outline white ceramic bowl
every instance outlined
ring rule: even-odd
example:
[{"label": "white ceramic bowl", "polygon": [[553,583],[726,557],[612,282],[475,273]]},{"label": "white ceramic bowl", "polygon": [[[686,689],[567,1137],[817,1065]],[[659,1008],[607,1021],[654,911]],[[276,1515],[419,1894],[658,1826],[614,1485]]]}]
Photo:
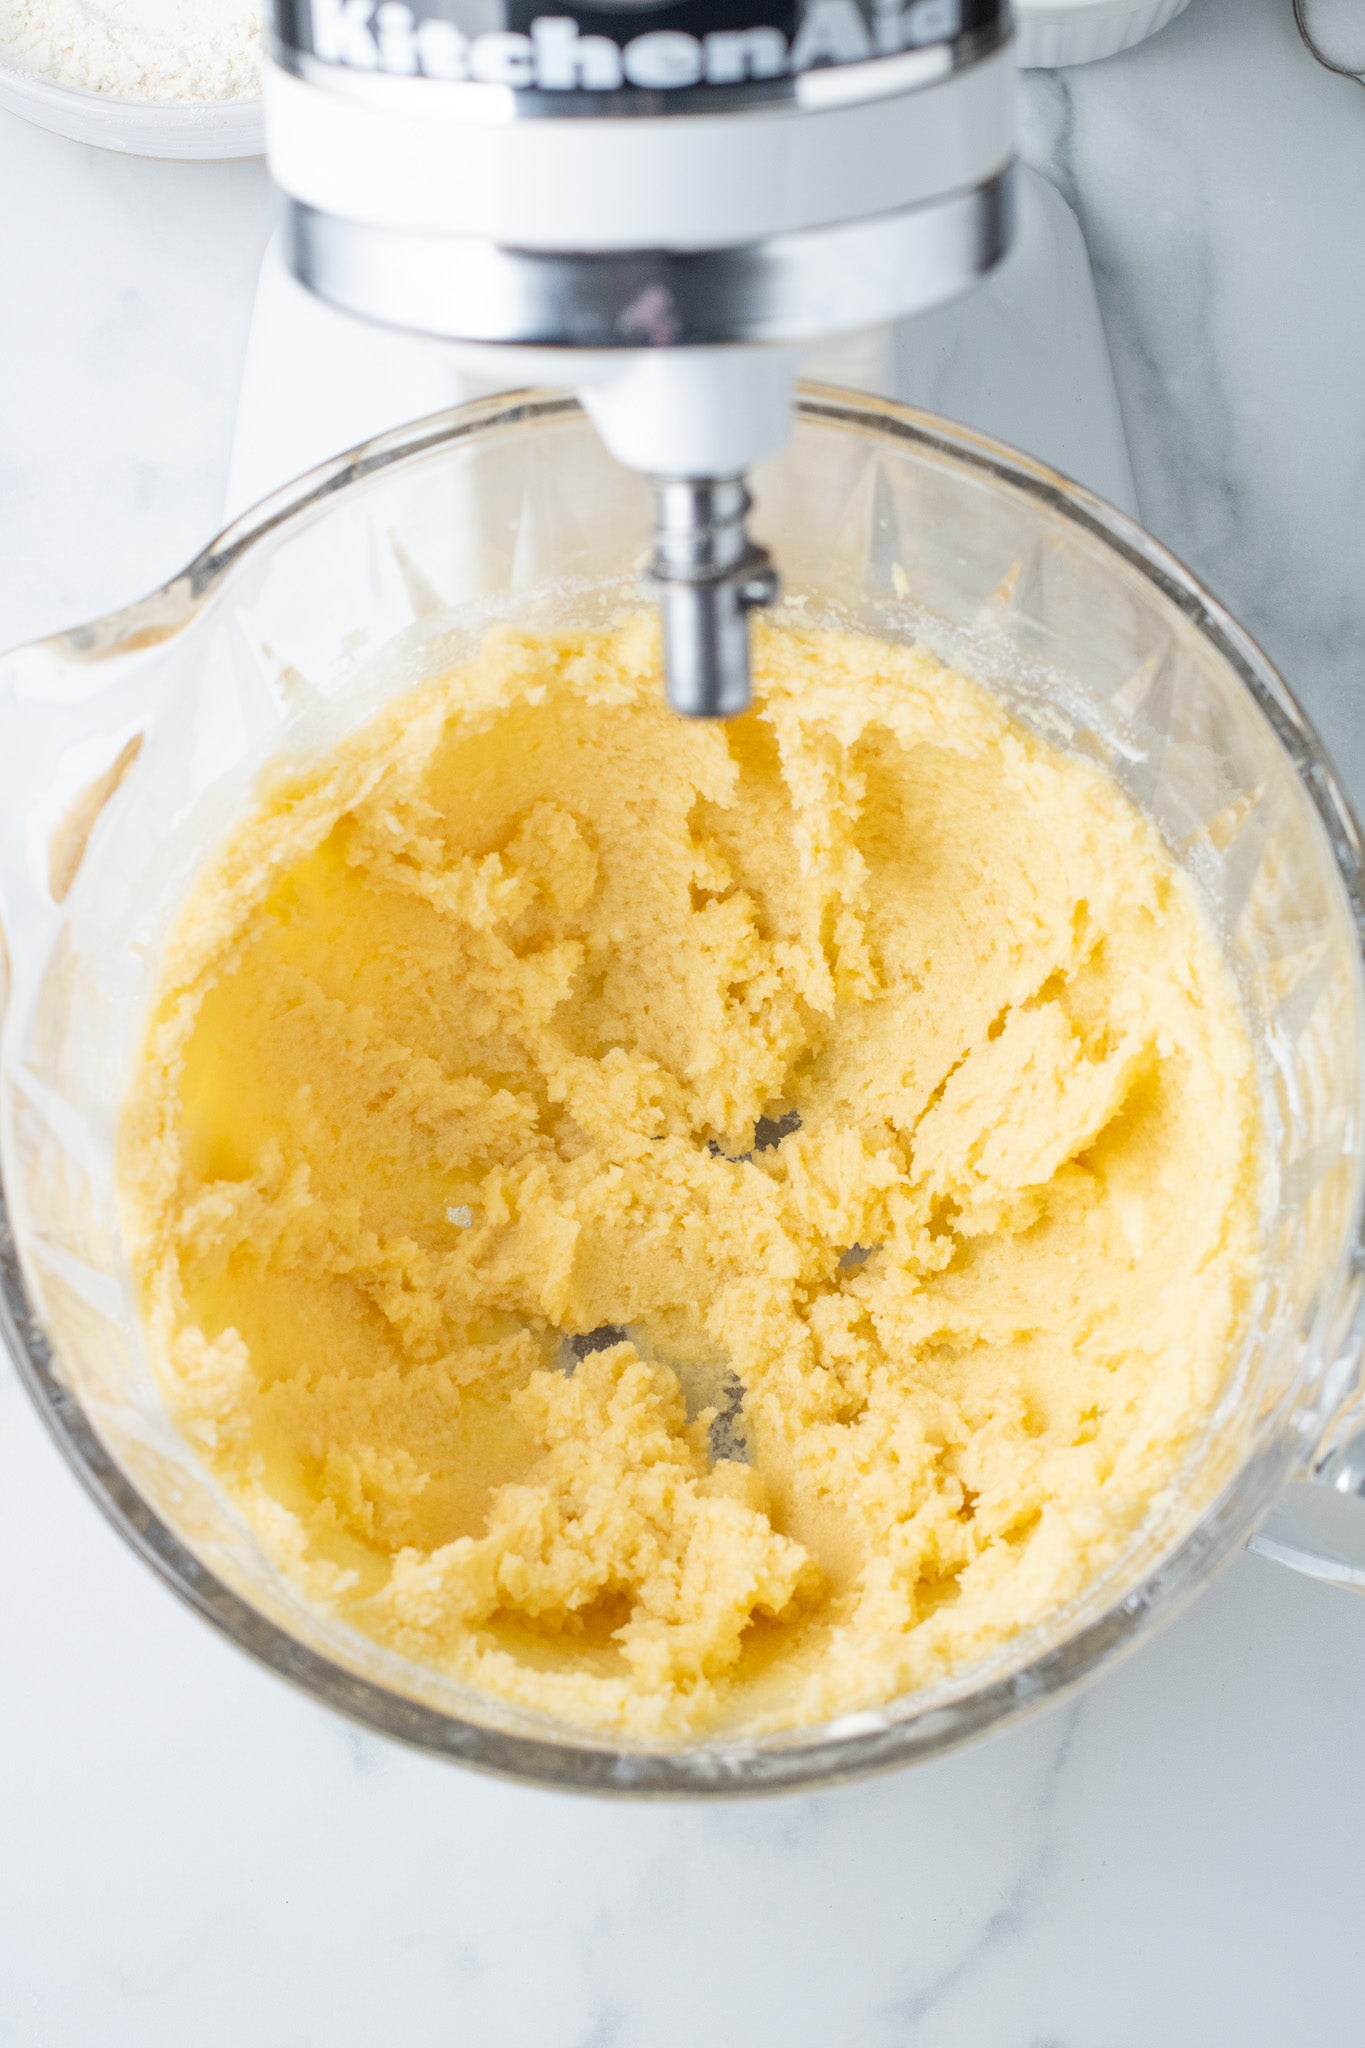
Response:
[{"label": "white ceramic bowl", "polygon": [[1051,68],[1085,63],[1112,56],[1150,36],[1182,12],[1190,0],[1014,0],[1018,60],[1022,68]]},{"label": "white ceramic bowl", "polygon": [[264,149],[262,99],[184,104],[129,100],[72,88],[0,61],[0,106],[42,127],[76,141],[142,157],[191,160],[234,159],[261,155]]}]

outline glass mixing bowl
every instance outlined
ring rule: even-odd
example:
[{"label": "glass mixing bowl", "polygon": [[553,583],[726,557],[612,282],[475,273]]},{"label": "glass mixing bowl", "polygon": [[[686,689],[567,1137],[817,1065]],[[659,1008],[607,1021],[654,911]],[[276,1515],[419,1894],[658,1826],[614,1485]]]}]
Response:
[{"label": "glass mixing bowl", "polygon": [[283,490],[231,527],[186,573],[138,606],[14,653],[0,667],[0,896],[12,970],[0,1077],[3,1179],[11,1234],[0,1245],[6,1335],[25,1381],[69,1460],[119,1530],[178,1593],[233,1640],[328,1705],[437,1754],[566,1788],[695,1794],[793,1787],[927,1757],[1021,1714],[1094,1671],[1160,1622],[1246,1540],[1320,1575],[1365,1585],[1362,1410],[1362,852],[1356,824],[1314,733],[1266,659],[1185,569],[1130,521],[1055,474],[976,435],[889,403],[808,387],[789,449],[759,477],[757,531],[773,547],[798,615],[925,642],[993,685],[1025,724],[1104,763],[1155,823],[1199,890],[1235,969],[1260,1062],[1271,1155],[1264,1277],[1237,1369],[1185,1466],[1116,1565],[1066,1608],[935,1688],[824,1725],[761,1739],[726,1736],[675,1749],[623,1745],[509,1708],[403,1659],[306,1605],[283,1579],[168,1418],[147,1363],[122,1248],[112,1172],[118,1111],[167,932],[197,864],[243,807],[265,758],[324,747],[392,694],[470,647],[491,618],[592,622],[633,600],[649,527],[646,485],[611,462],[576,404],[552,393],[487,399],[372,442]]}]

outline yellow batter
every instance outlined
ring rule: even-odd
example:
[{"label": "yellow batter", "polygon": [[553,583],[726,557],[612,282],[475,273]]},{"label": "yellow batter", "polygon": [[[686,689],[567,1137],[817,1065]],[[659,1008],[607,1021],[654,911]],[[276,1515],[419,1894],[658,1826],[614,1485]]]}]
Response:
[{"label": "yellow batter", "polygon": [[500,629],[470,664],[408,696],[319,765],[274,783],[198,888],[176,935],[125,1124],[123,1188],[150,1337],[180,1418],[304,1590],[389,1645],[532,1709],[641,1738],[809,1722],[928,1683],[1075,1595],[1120,1549],[1175,1471],[1230,1368],[1256,1263],[1260,1120],[1251,1052],[1216,942],[1156,835],[1099,771],[1026,735],[985,691],[924,653],[852,636],[757,629],[757,711],[732,724],[683,724],[663,708],[653,626],[645,619],[551,640]]}]

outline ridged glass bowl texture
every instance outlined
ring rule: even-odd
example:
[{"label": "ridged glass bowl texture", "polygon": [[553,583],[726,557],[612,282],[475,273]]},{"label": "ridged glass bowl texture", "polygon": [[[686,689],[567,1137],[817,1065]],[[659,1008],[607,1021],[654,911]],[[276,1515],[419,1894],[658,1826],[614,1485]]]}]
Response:
[{"label": "ridged glass bowl texture", "polygon": [[1101,1666],[1173,1611],[1248,1534],[1355,1398],[1361,1289],[1361,856],[1354,822],[1316,739],[1265,658],[1191,576],[1129,520],[1047,470],[970,433],[888,403],[807,387],[790,447],[759,475],[756,529],[776,553],[793,616],[923,641],[994,687],[1027,726],[1102,763],[1152,818],[1200,893],[1234,968],[1260,1065],[1270,1143],[1265,1272],[1242,1356],[1184,1469],[1118,1562],[1071,1605],[935,1688],[822,1726],[759,1739],[728,1735],[672,1749],[612,1742],[502,1705],[379,1647],[298,1598],[169,1419],[145,1354],[121,1239],[113,1176],[117,1117],[168,931],[198,864],[242,811],[266,759],[314,754],[394,694],[472,647],[493,617],[551,624],[600,620],[634,600],[648,536],[648,488],[612,462],[572,400],[547,393],[486,400],[371,443],[265,501],[166,589],[115,617],[19,651],[0,664],[0,734],[29,802],[0,820],[0,888],[15,972],[0,1070],[0,1151],[11,1231],[0,1251],[10,1347],[63,1448],[112,1519],[177,1592],[243,1647],[326,1703],[425,1749],[522,1778],[587,1789],[699,1794],[805,1785],[928,1756],[1023,1713]]}]

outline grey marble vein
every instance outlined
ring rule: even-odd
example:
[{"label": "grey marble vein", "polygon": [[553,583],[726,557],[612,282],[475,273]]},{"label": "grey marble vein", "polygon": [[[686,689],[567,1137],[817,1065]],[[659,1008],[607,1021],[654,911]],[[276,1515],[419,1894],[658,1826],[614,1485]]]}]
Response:
[{"label": "grey marble vein", "polygon": [[1344,194],[1365,189],[1365,113],[1358,86],[1321,71],[1297,42],[1288,0],[1200,0],[1168,30],[1115,64],[1031,79],[1025,90],[1029,157],[1056,180],[1077,209],[1092,255],[1145,521],[1210,583],[1261,641],[1320,725],[1357,793],[1365,790],[1365,608],[1365,382],[1357,373],[1365,314],[1365,242],[1348,218]]},{"label": "grey marble vein", "polygon": [[888,2040],[897,2048],[917,2048],[925,2021],[940,2015],[958,1987],[966,1981],[988,1955],[993,1957],[1026,1935],[1039,1891],[1057,1862],[1060,1847],[1055,1823],[1062,1777],[1074,1748],[1083,1706],[1077,1700],[1057,1717],[1058,1732],[1055,1750],[1040,1787],[1030,1824],[1033,1836],[1030,1849],[1000,1904],[991,1912],[967,1947],[945,1968],[921,1983],[887,2010]]}]

